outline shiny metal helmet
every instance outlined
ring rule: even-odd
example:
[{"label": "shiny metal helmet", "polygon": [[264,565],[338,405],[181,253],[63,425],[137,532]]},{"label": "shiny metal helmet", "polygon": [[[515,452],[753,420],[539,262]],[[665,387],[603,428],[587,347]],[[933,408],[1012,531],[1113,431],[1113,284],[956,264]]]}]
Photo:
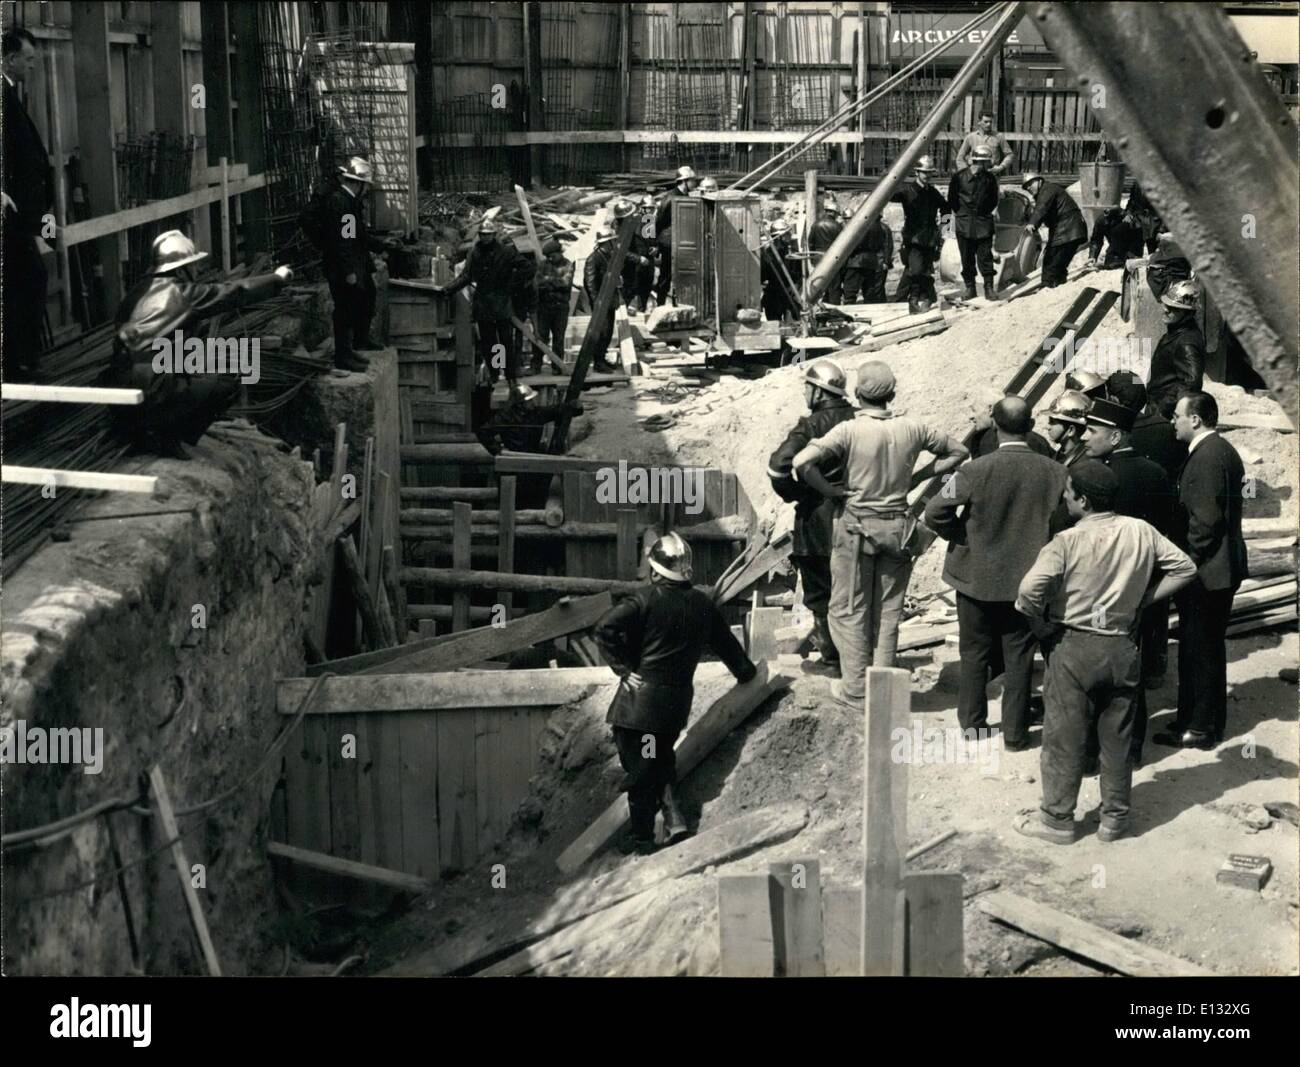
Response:
[{"label": "shiny metal helmet", "polygon": [[825,391],[842,397],[846,396],[846,375],[839,363],[825,357],[804,366],[803,381]]},{"label": "shiny metal helmet", "polygon": [[1190,279],[1176,281],[1170,285],[1161,298],[1161,304],[1176,309],[1195,310],[1198,305],[1200,287],[1196,282]]},{"label": "shiny metal helmet", "polygon": [[1022,188],[1026,188],[1034,182],[1042,180],[1042,174],[1033,171],[1029,171],[1024,174],[1021,181]]},{"label": "shiny metal helmet", "polygon": [[790,231],[790,225],[785,219],[781,218],[773,221],[770,227],[770,234],[774,237],[789,233]]},{"label": "shiny metal helmet", "polygon": [[715,194],[719,189],[718,182],[713,177],[706,177],[701,179],[698,186],[698,190],[702,193],[714,192]]},{"label": "shiny metal helmet", "polygon": [[1098,374],[1087,370],[1067,372],[1065,384],[1067,391],[1076,391],[1091,399],[1102,396],[1105,391],[1105,379]]},{"label": "shiny metal helmet", "polygon": [[479,229],[479,235],[497,235],[500,231],[500,226],[494,218],[483,219]]},{"label": "shiny metal helmet", "polygon": [[155,274],[164,274],[207,258],[207,253],[197,251],[192,240],[179,230],[172,230],[159,235],[153,242],[151,248],[151,272]]},{"label": "shiny metal helmet", "polygon": [[526,383],[521,382],[517,382],[510,388],[510,395],[512,402],[520,402],[527,403],[537,398],[538,392]]},{"label": "shiny metal helmet", "polygon": [[681,536],[674,532],[670,532],[659,537],[654,543],[647,554],[647,561],[652,569],[663,577],[672,581],[688,582],[693,578],[692,551],[689,545]]},{"label": "shiny metal helmet", "polygon": [[1092,405],[1088,397],[1081,392],[1073,390],[1067,390],[1056,398],[1049,409],[1048,416],[1049,421],[1054,421],[1082,426],[1086,424],[1086,416]]},{"label": "shiny metal helmet", "polygon": [[596,235],[596,240],[597,244],[612,241],[617,237],[615,230],[610,225],[605,225],[600,228]]},{"label": "shiny metal helmet", "polygon": [[683,166],[678,168],[677,173],[677,181],[680,182],[688,180],[695,179],[696,175],[693,169],[689,166]]},{"label": "shiny metal helmet", "polygon": [[972,151],[970,157],[973,160],[981,160],[991,162],[993,158],[992,150],[986,145],[978,145]]},{"label": "shiny metal helmet", "polygon": [[644,194],[641,198],[639,202],[642,209],[654,209],[658,203],[652,194]]},{"label": "shiny metal helmet", "polygon": [[357,156],[352,156],[347,164],[338,168],[339,173],[343,178],[348,178],[369,184],[373,182],[373,170],[371,164],[366,160]]}]

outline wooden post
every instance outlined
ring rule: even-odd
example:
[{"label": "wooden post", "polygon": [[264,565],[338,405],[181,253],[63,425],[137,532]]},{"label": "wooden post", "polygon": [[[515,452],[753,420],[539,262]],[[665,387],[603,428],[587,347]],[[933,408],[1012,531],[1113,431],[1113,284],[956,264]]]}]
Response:
[{"label": "wooden post", "polygon": [[864,827],[863,844],[862,975],[867,976],[900,976],[904,973],[906,916],[903,881],[903,851],[906,840],[906,807],[907,775],[906,764],[893,762],[895,728],[906,730],[910,707],[910,673],[904,669],[872,667],[867,672],[864,737]]},{"label": "wooden post", "polygon": [[[525,77],[528,105],[528,128],[530,132],[544,131],[547,127],[544,106],[544,90],[542,56],[542,20],[541,3],[527,2],[524,8]],[[530,151],[530,183],[534,188],[542,185],[542,167],[544,147],[540,145],[532,145]]]},{"label": "wooden post", "polygon": [[773,923],[774,899],[782,892],[779,884],[767,874],[723,875],[718,877],[719,940],[720,948],[720,974],[724,977],[775,977],[777,973],[777,933]]},{"label": "wooden post", "polygon": [[175,815],[161,767],[155,764],[150,771],[151,790],[164,840],[173,842],[170,848],[195,934],[199,942],[209,975],[218,977],[222,974],[219,962],[202,907],[192,882],[193,874],[184,849]]},{"label": "wooden post", "polygon": [[[502,573],[514,573],[515,527],[516,476],[508,475],[500,478],[498,497],[499,529],[498,540],[498,571]],[[508,619],[513,611],[513,592],[506,590],[499,593],[498,602],[504,606]]]},{"label": "wooden post", "polygon": [[[522,187],[516,184],[514,189],[528,236],[533,246],[533,253],[536,261],[540,266],[544,259],[541,247],[525,192]],[[533,146],[535,151],[541,146]]]},{"label": "wooden post", "polygon": [[[205,115],[206,163],[225,166],[234,156],[228,21],[226,3],[200,4],[203,54],[203,79],[206,109]],[[220,242],[219,252],[224,272],[230,272],[234,252],[230,244],[230,218],[226,179],[223,174],[222,200],[211,207],[211,227]]]},{"label": "wooden post", "polygon": [[[236,37],[238,52],[233,68],[235,93],[239,104],[235,120],[236,134],[243,162],[247,163],[249,175],[263,173],[265,169],[264,115],[261,98],[261,62],[257,4],[228,4],[230,28]],[[262,188],[244,194],[240,200],[246,253],[251,254],[268,250],[270,241],[267,190]]]},{"label": "wooden post", "polygon": [[[871,79],[869,60],[867,2],[860,0],[858,7],[858,92],[860,97],[870,89]],[[856,171],[859,176],[865,176],[866,167],[867,125],[867,114],[869,109],[862,109],[857,118],[858,130],[861,136],[858,147]]]},{"label": "wooden post", "polygon": [[780,907],[774,910],[773,921],[777,941],[785,950],[778,958],[778,973],[788,977],[826,977],[822,913],[822,891],[819,860],[801,859],[792,862],[772,863],[769,867],[770,875],[780,888],[778,896]]},{"label": "wooden post", "polygon": [[[471,518],[472,506],[466,502],[453,502],[453,567],[457,569],[465,569],[470,567],[471,558],[470,554]],[[452,629],[456,632],[470,628],[470,591],[463,588],[453,591],[453,614]]]},{"label": "wooden post", "polygon": [[473,395],[475,368],[475,356],[469,299],[463,290],[453,295],[453,311],[456,360],[456,384],[457,404],[462,416],[460,429],[469,432],[473,426]]},{"label": "wooden post", "polygon": [[[815,169],[805,170],[805,194],[804,251],[811,251],[811,236],[813,227],[818,218],[818,175]],[[803,259],[803,281],[802,296],[807,304],[807,285],[808,279],[816,265],[811,257]]]},{"label": "wooden post", "polygon": [[[76,58],[78,143],[84,182],[89,191],[91,211],[95,217],[114,213],[118,208],[118,189],[110,92],[111,79],[108,19],[110,6],[96,0],[75,0],[71,3],[73,50]],[[121,235],[114,234],[95,240],[102,277],[106,316],[112,319],[122,296]]]},{"label": "wooden post", "polygon": [[[158,132],[184,139],[190,132],[191,87],[187,83],[182,45],[182,26],[183,4],[164,4],[152,9],[151,36],[151,49],[154,108],[154,127]],[[206,207],[199,207],[190,212],[190,236],[197,241],[205,227]],[[188,188],[195,188],[192,178]]]},{"label": "wooden post", "polygon": [[349,535],[338,542],[342,550],[341,554],[363,623],[363,633],[367,635],[366,642],[372,650],[378,650],[396,644],[396,636],[388,631],[381,620],[378,608],[367,586],[353,537]]},{"label": "wooden post", "polygon": [[51,150],[54,163],[55,181],[54,185],[56,222],[60,236],[55,246],[61,279],[60,292],[61,325],[68,325],[73,322],[72,305],[72,285],[68,249],[61,236],[67,221],[66,185],[65,174],[66,154],[64,150],[61,119],[58,103],[60,95],[57,54],[53,48],[46,50],[44,55],[51,136]]},{"label": "wooden post", "polygon": [[927,872],[907,873],[904,882],[906,905],[906,975],[916,977],[964,977],[964,961],[963,900],[964,877],[960,872]]},{"label": "wooden post", "polygon": [[222,268],[224,273],[229,274],[232,268],[232,254],[230,224],[230,212],[228,166],[228,159],[223,155],[220,159],[221,177],[220,232],[219,238],[221,249]]},{"label": "wooden post", "polygon": [[620,508],[617,513],[616,554],[617,560],[616,576],[621,580],[631,581],[636,579],[640,552],[640,545],[638,533],[638,513],[636,508]]}]

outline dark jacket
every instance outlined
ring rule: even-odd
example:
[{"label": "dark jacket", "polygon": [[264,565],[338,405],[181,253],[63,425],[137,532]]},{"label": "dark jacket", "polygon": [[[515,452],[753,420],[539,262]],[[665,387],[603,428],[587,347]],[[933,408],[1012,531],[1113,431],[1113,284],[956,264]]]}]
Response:
[{"label": "dark jacket", "polygon": [[1130,436],[1134,451],[1159,464],[1172,484],[1176,484],[1178,476],[1187,457],[1187,445],[1177,439],[1175,431],[1170,421],[1149,405],[1138,417]]},{"label": "dark jacket", "polygon": [[351,196],[339,183],[331,183],[316,193],[300,215],[300,226],[313,246],[320,252],[327,277],[336,281],[350,274],[362,275],[371,273],[372,267],[369,252],[383,250],[385,241],[370,234],[365,219],[365,204],[363,198]]},{"label": "dark jacket", "polygon": [[1046,224],[1049,230],[1047,246],[1052,247],[1087,240],[1088,235],[1084,219],[1076,203],[1063,188],[1044,179],[1036,197],[1035,208],[1027,224],[1036,227]]},{"label": "dark jacket", "polygon": [[893,234],[878,217],[867,230],[857,246],[846,262],[847,268],[869,272],[887,271],[893,260]]},{"label": "dark jacket", "polygon": [[[853,418],[855,409],[845,398],[834,397],[820,401],[810,414],[800,418],[785,440],[770,456],[768,468],[769,479],[775,491],[782,499],[796,504],[791,554],[795,556],[831,556],[835,500],[823,496],[805,483],[797,481],[792,474],[792,459],[812,440],[823,436],[839,423]],[[822,473],[832,485],[842,485],[844,477],[843,465],[837,461],[832,466],[829,462]]]},{"label": "dark jacket", "polygon": [[657,582],[643,586],[620,601],[598,621],[593,631],[595,641],[614,672],[622,678],[635,671],[645,682],[635,693],[621,684],[605,720],[612,725],[654,733],[674,734],[685,728],[692,704],[694,672],[706,647],[711,649],[742,684],[754,676],[757,670],[736,640],[720,610],[708,594],[685,584]]},{"label": "dark jacket", "polygon": [[974,171],[968,167],[954,174],[950,182],[948,193],[948,205],[955,216],[955,232],[959,237],[979,239],[992,237],[995,231],[995,214],[999,199],[999,185],[996,177],[986,170]]},{"label": "dark jacket", "polygon": [[1123,268],[1129,258],[1141,258],[1144,254],[1143,231],[1138,223],[1126,221],[1133,217],[1120,208],[1108,208],[1094,223],[1089,244],[1090,257],[1100,260],[1103,244],[1108,242],[1105,256],[1100,265],[1105,269]]},{"label": "dark jacket", "polygon": [[904,215],[904,224],[900,240],[904,247],[913,245],[935,254],[942,243],[938,217],[948,211],[948,203],[942,194],[932,185],[921,186],[912,181],[902,186],[890,199],[902,204]]},{"label": "dark jacket", "polygon": [[39,237],[43,223],[43,216],[51,210],[54,198],[49,158],[38,129],[30,117],[15,88],[5,78],[0,78],[3,85],[4,158],[3,165],[3,189],[17,205],[17,216],[10,211],[5,221],[6,228],[13,226],[16,234],[26,237]]},{"label": "dark jacket", "polygon": [[583,286],[594,311],[599,293],[609,269],[616,246],[615,241],[607,241],[597,245],[593,251],[587,258],[584,265]]},{"label": "dark jacket", "polygon": [[490,245],[486,246],[478,242],[469,250],[464,269],[458,278],[447,288],[447,292],[455,292],[472,282],[476,285],[472,307],[475,319],[508,320],[512,312],[512,299],[516,277],[516,261],[520,255],[513,242],[499,237]]},{"label": "dark jacket", "polygon": [[1126,202],[1126,211],[1136,219],[1141,229],[1145,241],[1152,242],[1163,228],[1163,224],[1158,213],[1139,186],[1135,184],[1130,192],[1129,198]]},{"label": "dark jacket", "polygon": [[512,276],[511,289],[512,303],[515,315],[521,319],[526,319],[536,304],[537,296],[535,283],[538,272],[537,260],[533,255],[520,253],[516,256]]},{"label": "dark jacket", "polygon": [[1199,577],[1207,590],[1235,589],[1248,575],[1247,548],[1242,531],[1242,495],[1244,472],[1242,460],[1236,450],[1217,433],[1212,433],[1198,444],[1188,457],[1179,479],[1174,542],[1187,552],[1197,566]]},{"label": "dark jacket", "polygon": [[1154,350],[1147,383],[1148,399],[1160,413],[1167,417],[1171,415],[1181,391],[1201,391],[1206,359],[1205,340],[1193,314],[1186,314],[1178,321],[1170,325]]},{"label": "dark jacket", "polygon": [[[972,457],[976,458],[994,453],[998,450],[999,444],[996,426],[988,426],[979,436],[972,451]],[[1032,451],[1047,458],[1055,460],[1057,458],[1056,451],[1050,442],[1036,432],[1031,430],[1026,436],[1026,442]]]},{"label": "dark jacket", "polygon": [[950,542],[944,566],[943,577],[955,590],[978,600],[1009,602],[1015,601],[1021,579],[1034,563],[1041,548],[1050,540],[1049,521],[1065,487],[1065,468],[1025,446],[1010,445],[959,467],[942,490],[931,497],[925,508],[925,524]]},{"label": "dark jacket", "polygon": [[682,193],[674,186],[661,200],[657,209],[655,217],[655,227],[656,243],[659,247],[671,250],[672,242],[672,204],[674,199],[686,195]]},{"label": "dark jacket", "polygon": [[549,309],[562,308],[567,310],[569,306],[575,267],[572,261],[565,259],[559,268],[546,261],[539,265],[536,276],[537,297],[539,306]]},{"label": "dark jacket", "polygon": [[1158,463],[1139,455],[1131,446],[1125,449],[1112,451],[1103,460],[1117,474],[1119,486],[1112,510],[1118,514],[1143,519],[1165,536],[1170,538],[1175,528],[1176,497],[1172,483]]},{"label": "dark jacket", "polygon": [[542,451],[541,442],[546,424],[558,419],[563,412],[563,405],[538,405],[515,402],[497,410],[477,431],[476,435],[484,448],[494,455],[503,450],[538,453]]},{"label": "dark jacket", "polygon": [[808,246],[811,251],[824,252],[830,247],[843,230],[843,223],[836,217],[822,216],[813,225],[809,233]]}]

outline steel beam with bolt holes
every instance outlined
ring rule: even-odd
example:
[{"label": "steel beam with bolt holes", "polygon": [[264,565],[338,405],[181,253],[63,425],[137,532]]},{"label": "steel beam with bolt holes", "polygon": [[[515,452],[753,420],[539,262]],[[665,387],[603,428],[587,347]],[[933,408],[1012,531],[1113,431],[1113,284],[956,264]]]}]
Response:
[{"label": "steel beam with bolt holes", "polygon": [[1219,5],[1196,3],[1097,3],[1041,3],[1031,6],[1035,24],[1085,94],[1094,93],[1104,106],[1094,106],[1094,114],[1191,262],[1256,369],[1295,425],[1297,421],[1297,220],[1300,203],[1295,122],[1259,73],[1255,59]]}]

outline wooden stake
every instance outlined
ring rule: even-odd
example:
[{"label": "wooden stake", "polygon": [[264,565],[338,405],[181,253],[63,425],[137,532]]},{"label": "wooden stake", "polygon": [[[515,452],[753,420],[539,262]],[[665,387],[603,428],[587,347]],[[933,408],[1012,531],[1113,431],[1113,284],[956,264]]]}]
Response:
[{"label": "wooden stake", "polygon": [[910,705],[910,673],[904,669],[875,667],[868,669],[864,727],[864,801],[862,947],[861,963],[863,976],[900,976],[904,974],[906,917],[903,878],[903,848],[906,841],[906,764],[895,764],[892,759],[894,728],[906,729]]},{"label": "wooden stake", "polygon": [[222,973],[217,955],[197,893],[192,883],[192,873],[187,859],[163,773],[160,765],[154,765],[150,772],[151,790],[165,840],[172,840],[171,851],[196,937],[200,944],[209,976],[220,977]]},{"label": "wooden stake", "polygon": [[[453,567],[459,570],[466,570],[471,566],[470,547],[471,504],[464,502],[453,502]],[[453,611],[452,631],[460,631],[470,628],[470,592],[466,587],[454,590],[452,601]]]},{"label": "wooden stake", "polygon": [[[499,527],[497,568],[500,573],[513,573],[514,566],[516,522],[515,516],[516,488],[516,476],[502,476],[500,480],[498,502]],[[508,620],[513,609],[513,591],[503,590],[499,592],[498,601],[504,606]]]},{"label": "wooden stake", "polygon": [[337,541],[342,550],[341,555],[361,615],[366,642],[371,649],[377,650],[396,643],[395,634],[390,642],[381,623],[377,606],[371,596],[364,577],[353,538],[349,535]]},{"label": "wooden stake", "polygon": [[639,555],[638,513],[636,508],[621,508],[617,514],[617,541],[616,545],[617,563],[616,575],[618,579],[626,581],[636,580]]}]

